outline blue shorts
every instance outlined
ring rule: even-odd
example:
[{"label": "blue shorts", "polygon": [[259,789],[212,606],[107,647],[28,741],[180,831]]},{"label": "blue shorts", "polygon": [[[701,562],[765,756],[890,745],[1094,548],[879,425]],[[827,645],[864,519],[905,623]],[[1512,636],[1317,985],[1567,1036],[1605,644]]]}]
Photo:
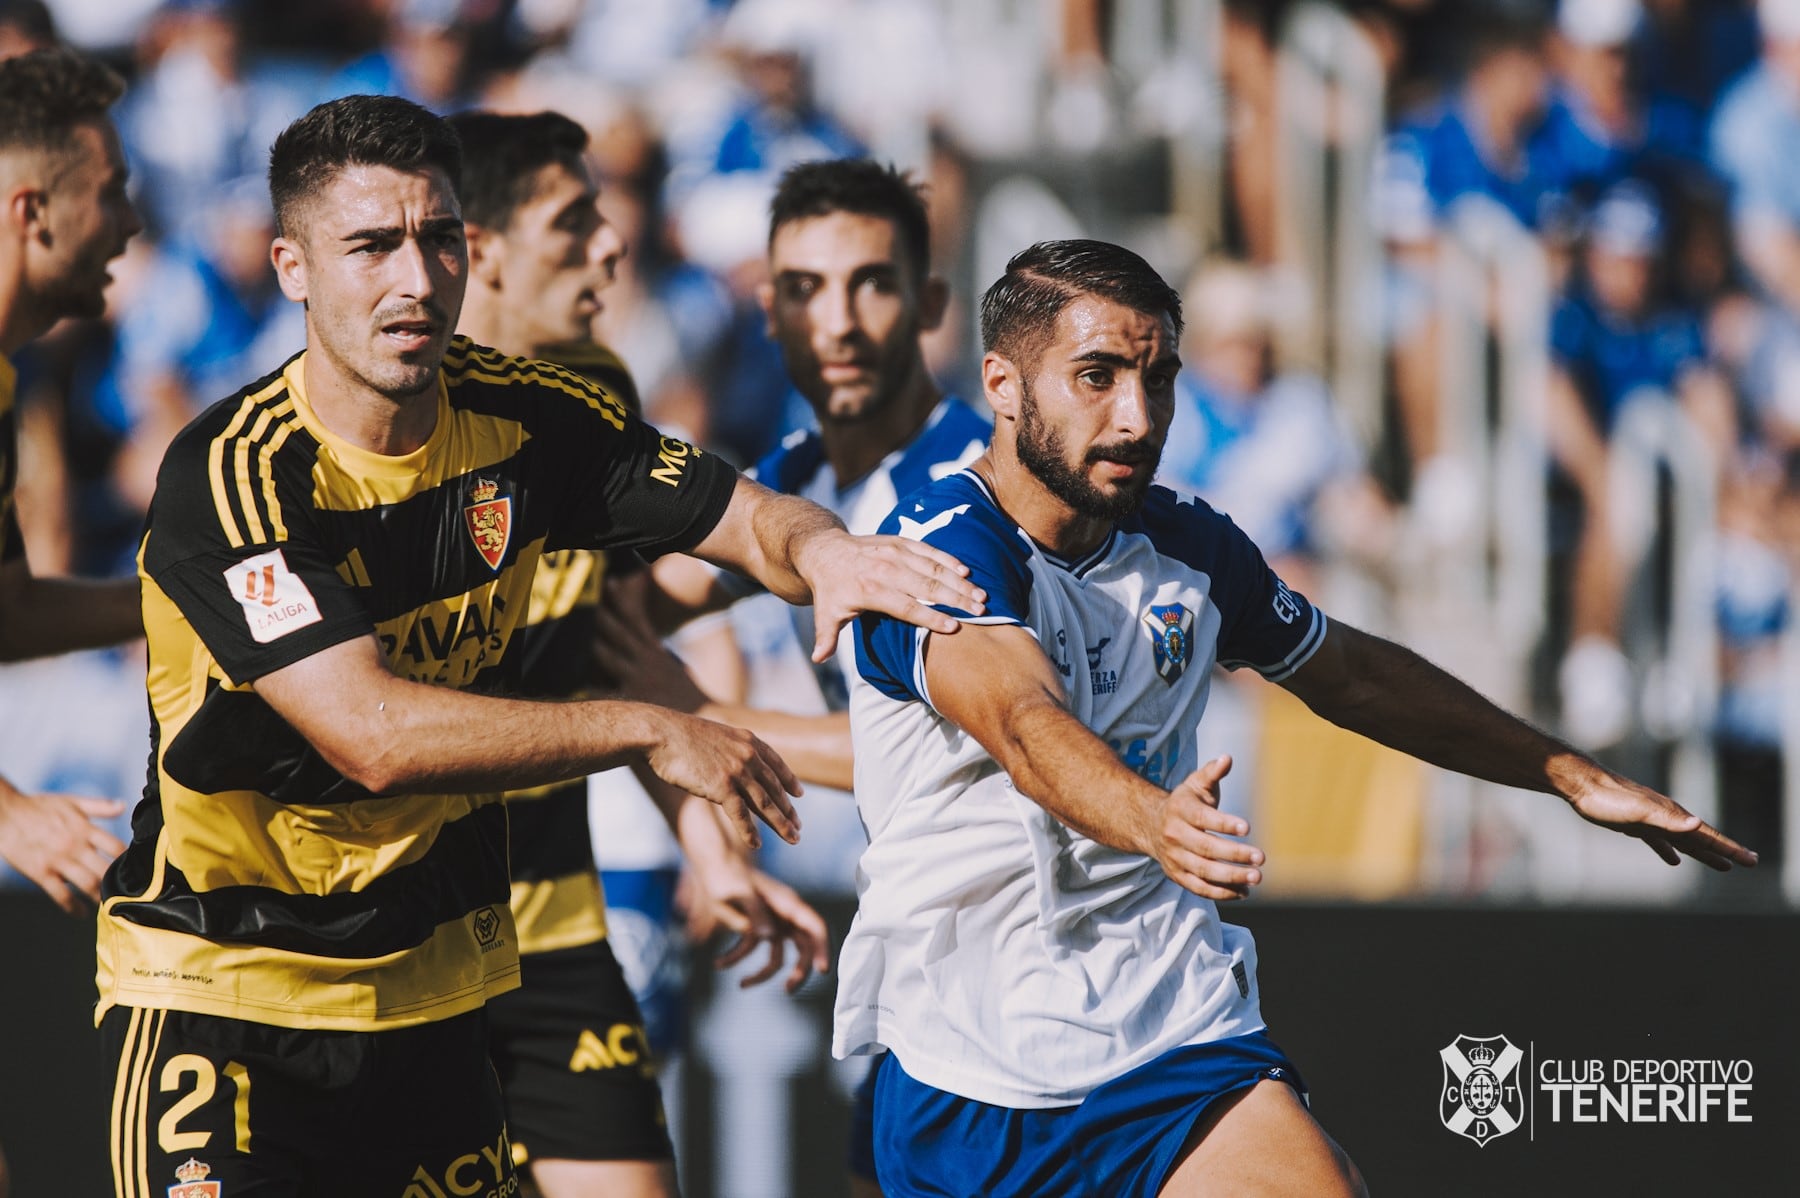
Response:
[{"label": "blue shorts", "polygon": [[1218,1042],[1175,1049],[1093,1090],[1079,1106],[1022,1110],[993,1106],[935,1089],[908,1076],[892,1051],[879,1066],[875,1099],[875,1154],[879,1181],[887,1198],[928,1196],[1002,1198],[1011,1195],[1035,1198],[1153,1198],[1173,1170],[1194,1124],[1215,1100],[1266,1079],[1284,1081],[1305,1097],[1304,1083],[1291,1063],[1263,1030]]},{"label": "blue shorts", "polygon": [[849,1169],[852,1176],[874,1183],[877,1179],[877,1168],[874,1142],[874,1114],[877,1076],[887,1053],[872,1059],[867,1072],[854,1093],[849,1148]]}]

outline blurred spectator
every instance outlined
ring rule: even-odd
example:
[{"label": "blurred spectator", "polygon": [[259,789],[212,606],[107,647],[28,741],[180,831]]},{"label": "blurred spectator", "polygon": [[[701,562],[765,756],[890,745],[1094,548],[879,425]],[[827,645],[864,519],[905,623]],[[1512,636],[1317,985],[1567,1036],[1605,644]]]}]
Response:
[{"label": "blurred spectator", "polygon": [[151,231],[160,238],[206,235],[204,213],[207,203],[228,180],[266,171],[268,148],[278,132],[307,109],[311,98],[247,60],[236,10],[229,0],[176,0],[157,16],[140,44],[141,75],[121,104],[120,123],[142,198],[141,207]]},{"label": "blurred spectator", "polygon": [[1758,46],[1757,22],[1750,3],[1745,0],[1646,0],[1647,19],[1640,32],[1635,54],[1646,86],[1654,93],[1682,99],[1699,113],[1710,114],[1722,90],[1755,63]]},{"label": "blurred spectator", "polygon": [[473,95],[467,76],[471,52],[470,33],[460,0],[393,0],[388,12],[382,44],[372,52],[348,64],[331,83],[326,97],[360,93],[402,96],[441,114],[471,107]]},{"label": "blurred spectator", "polygon": [[[1183,305],[1200,316],[1189,325],[1182,345],[1184,364],[1176,386],[1176,410],[1158,474],[1159,483],[1199,495],[1231,515],[1285,577],[1306,589],[1328,542],[1341,551],[1346,535],[1356,538],[1355,554],[1369,560],[1384,553],[1387,504],[1365,472],[1353,437],[1320,378],[1272,371],[1273,293],[1263,273],[1242,263],[1219,262],[1202,267],[1187,288]],[[1325,518],[1332,520],[1332,536],[1320,525]]]},{"label": "blurred spectator", "polygon": [[[1433,289],[1436,238],[1454,207],[1467,204],[1497,205],[1527,230],[1539,230],[1566,208],[1567,172],[1535,135],[1550,95],[1541,23],[1523,18],[1489,18],[1472,34],[1465,77],[1450,98],[1401,122],[1384,147],[1377,177],[1377,213],[1394,254],[1392,337],[1396,396],[1404,443],[1413,467],[1413,506],[1431,515],[1469,510],[1463,466],[1441,457],[1438,337]],[[1462,536],[1466,529],[1449,517],[1436,521],[1434,536]]]},{"label": "blurred spectator", "polygon": [[1663,301],[1658,271],[1664,241],[1662,217],[1651,191],[1641,183],[1627,181],[1606,192],[1593,211],[1577,283],[1553,315],[1549,430],[1550,450],[1575,490],[1559,494],[1560,551],[1570,560],[1570,643],[1559,674],[1564,728],[1577,743],[1600,749],[1619,742],[1630,729],[1634,688],[1630,667],[1619,647],[1624,578],[1611,533],[1608,440],[1620,410],[1630,397],[1647,392],[1675,396],[1695,410],[1716,407],[1726,392],[1722,380],[1708,367],[1698,314]]},{"label": "blurred spectator", "polygon": [[863,147],[843,125],[816,105],[812,83],[812,55],[822,10],[811,0],[740,0],[722,26],[722,39],[735,56],[746,97],[732,114],[714,150],[710,167],[714,173],[759,172],[772,178],[801,161],[862,155]]},{"label": "blurred spectator", "polygon": [[1679,171],[1698,165],[1704,148],[1704,129],[1698,114],[1683,101],[1645,91],[1631,75],[1631,46],[1644,18],[1640,0],[1561,0],[1552,48],[1556,77],[1555,95],[1538,136],[1545,159],[1560,164],[1567,186],[1579,200],[1589,203],[1608,187],[1628,177],[1654,179],[1669,187]]},{"label": "blurred spectator", "polygon": [[1763,39],[1760,62],[1721,98],[1711,131],[1712,160],[1731,186],[1733,219],[1744,263],[1761,286],[1792,313],[1800,314],[1800,155],[1791,151],[1800,144],[1800,0],[1761,0],[1756,7]]}]

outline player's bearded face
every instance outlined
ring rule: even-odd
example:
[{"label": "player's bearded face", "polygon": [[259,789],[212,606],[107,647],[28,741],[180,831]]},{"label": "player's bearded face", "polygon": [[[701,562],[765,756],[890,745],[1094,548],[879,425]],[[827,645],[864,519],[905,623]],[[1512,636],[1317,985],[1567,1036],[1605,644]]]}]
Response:
[{"label": "player's bearded face", "polygon": [[372,391],[395,399],[413,396],[432,386],[461,309],[467,278],[467,251],[460,214],[447,179],[438,170],[400,171],[385,167],[346,167],[310,204],[305,233],[305,295],[308,311],[309,345],[331,359],[338,369]]},{"label": "player's bearded face", "polygon": [[[1016,445],[1018,459],[1051,493],[1081,515],[1103,520],[1118,520],[1133,514],[1141,507],[1158,465],[1163,447],[1161,436],[1120,439],[1090,446],[1077,456],[1072,456],[1062,432],[1045,419],[1028,379],[1021,377],[1021,398]],[[1094,467],[1109,463],[1128,464],[1136,468],[1129,478],[1101,483],[1094,481]]]},{"label": "player's bearded face", "polygon": [[45,215],[47,239],[33,243],[43,254],[34,271],[38,301],[49,315],[94,319],[104,312],[109,263],[123,253],[128,239],[142,228],[125,190],[125,166],[117,135],[108,123],[98,122],[76,128],[68,152],[55,156],[46,168],[50,180]]}]

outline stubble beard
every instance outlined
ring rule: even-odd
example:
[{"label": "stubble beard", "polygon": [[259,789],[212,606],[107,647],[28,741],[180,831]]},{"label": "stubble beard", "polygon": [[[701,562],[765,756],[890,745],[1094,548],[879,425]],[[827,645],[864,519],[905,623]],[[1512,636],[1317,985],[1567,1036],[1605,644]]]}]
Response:
[{"label": "stubble beard", "polygon": [[[1042,421],[1028,380],[1021,378],[1021,399],[1019,425],[1015,444],[1018,460],[1052,495],[1083,517],[1114,522],[1124,519],[1142,509],[1162,449],[1145,440],[1090,447],[1080,468],[1069,466],[1066,447],[1060,433]],[[1149,467],[1139,477],[1116,485],[1110,493],[1095,486],[1086,472],[1086,466],[1113,458],[1143,462]]]}]

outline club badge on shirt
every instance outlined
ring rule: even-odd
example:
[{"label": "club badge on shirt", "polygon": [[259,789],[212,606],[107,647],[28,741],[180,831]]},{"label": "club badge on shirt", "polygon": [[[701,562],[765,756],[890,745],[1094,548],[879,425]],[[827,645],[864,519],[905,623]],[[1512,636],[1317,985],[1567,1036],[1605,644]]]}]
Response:
[{"label": "club badge on shirt", "polygon": [[250,632],[258,643],[267,644],[300,628],[319,622],[323,618],[315,598],[300,577],[289,569],[281,549],[277,549],[236,562],[223,573],[234,599],[243,609]]},{"label": "club badge on shirt", "polygon": [[1156,672],[1167,682],[1172,685],[1179,679],[1191,657],[1194,614],[1180,604],[1152,605],[1141,615],[1141,621],[1150,634],[1154,650]]},{"label": "club badge on shirt", "polygon": [[511,527],[511,496],[499,496],[499,483],[478,476],[470,486],[470,503],[463,508],[466,526],[477,551],[492,570],[498,571],[509,543]]},{"label": "club badge on shirt", "polygon": [[207,1180],[211,1170],[209,1165],[191,1157],[174,1171],[179,1183],[167,1189],[168,1198],[220,1198],[223,1184],[217,1180]]}]

